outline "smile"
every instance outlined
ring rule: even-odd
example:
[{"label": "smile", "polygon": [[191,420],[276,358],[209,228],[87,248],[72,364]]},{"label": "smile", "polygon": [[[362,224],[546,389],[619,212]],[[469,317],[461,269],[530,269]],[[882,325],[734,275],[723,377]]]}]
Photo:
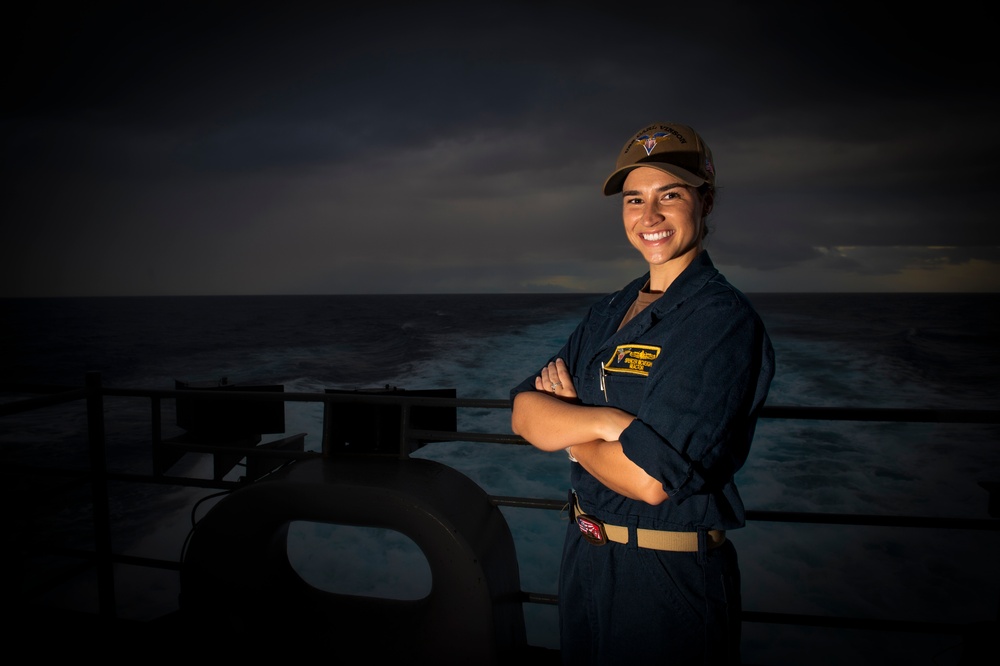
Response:
[{"label": "smile", "polygon": [[656,232],[642,233],[639,235],[646,241],[654,241],[661,240],[670,236],[674,234],[673,230],[668,231],[666,230]]}]

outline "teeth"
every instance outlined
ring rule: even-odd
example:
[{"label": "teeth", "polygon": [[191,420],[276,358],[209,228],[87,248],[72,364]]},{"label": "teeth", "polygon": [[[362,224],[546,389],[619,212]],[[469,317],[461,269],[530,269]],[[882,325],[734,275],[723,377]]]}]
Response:
[{"label": "teeth", "polygon": [[672,232],[664,231],[640,234],[642,238],[647,241],[653,241],[660,240],[669,236],[672,235]]}]

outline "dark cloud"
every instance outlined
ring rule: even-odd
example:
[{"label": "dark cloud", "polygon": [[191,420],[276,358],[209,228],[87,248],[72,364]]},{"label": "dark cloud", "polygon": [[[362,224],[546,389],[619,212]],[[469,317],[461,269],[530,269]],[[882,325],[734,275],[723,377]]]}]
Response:
[{"label": "dark cloud", "polygon": [[513,291],[566,288],[605,292],[643,268],[622,236],[617,203],[598,191],[627,133],[655,119],[689,122],[710,141],[720,172],[720,191],[709,250],[726,273],[748,290],[1000,290],[999,235],[989,196],[997,176],[996,77],[989,63],[988,21],[973,7],[950,6],[948,13],[836,3],[714,3],[705,9],[625,3],[595,9],[561,2],[433,3],[374,3],[348,11],[284,4],[268,9],[243,4],[156,5],[114,4],[27,9],[4,26],[4,54],[11,74],[1,116],[2,216],[8,229],[0,263],[6,295],[133,293],[325,293],[367,291]]}]

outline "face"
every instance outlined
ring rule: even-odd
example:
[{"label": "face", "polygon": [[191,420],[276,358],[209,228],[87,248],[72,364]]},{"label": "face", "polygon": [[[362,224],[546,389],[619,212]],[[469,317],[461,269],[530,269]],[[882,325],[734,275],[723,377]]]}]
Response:
[{"label": "face", "polygon": [[700,253],[703,233],[704,217],[710,210],[711,200],[702,198],[696,188],[686,185],[676,177],[654,168],[639,167],[629,173],[623,184],[623,219],[626,235],[630,242],[643,256],[650,265],[651,277],[651,288],[657,288],[652,279],[659,275],[677,276]]}]

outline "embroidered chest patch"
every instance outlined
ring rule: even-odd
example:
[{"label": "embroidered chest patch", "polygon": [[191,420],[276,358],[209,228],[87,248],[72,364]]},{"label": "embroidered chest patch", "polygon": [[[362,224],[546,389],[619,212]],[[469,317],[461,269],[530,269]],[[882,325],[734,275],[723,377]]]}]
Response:
[{"label": "embroidered chest patch", "polygon": [[627,344],[618,346],[604,365],[606,372],[628,374],[647,377],[661,351],[661,347],[639,344]]}]

